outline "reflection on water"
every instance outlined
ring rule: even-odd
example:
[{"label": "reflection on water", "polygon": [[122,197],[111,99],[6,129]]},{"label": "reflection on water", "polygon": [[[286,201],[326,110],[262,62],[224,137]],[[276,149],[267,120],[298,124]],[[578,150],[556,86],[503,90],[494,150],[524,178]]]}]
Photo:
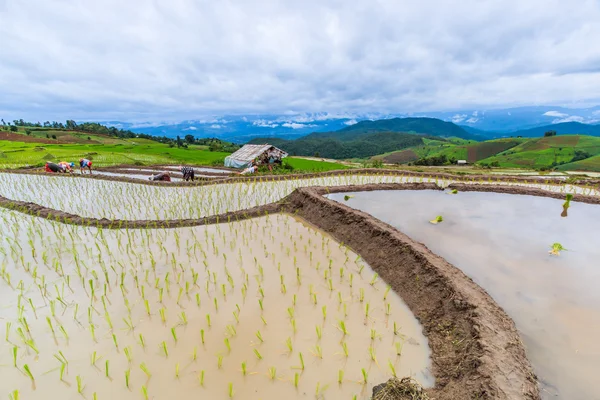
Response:
[{"label": "reflection on water", "polygon": [[[351,193],[355,196],[347,201],[342,200],[345,194],[335,194],[328,197],[364,211],[394,226],[461,269],[488,292],[507,312],[515,321],[524,341],[528,354],[541,383],[544,398],[576,400],[600,399],[600,391],[594,381],[600,374],[600,304],[600,206],[571,202],[567,218],[561,218],[561,209],[564,201],[540,197],[471,192],[454,195],[433,191],[379,191]],[[550,245],[560,242],[566,249],[558,257],[549,255]],[[439,214],[445,220],[436,226],[428,222]]]}]

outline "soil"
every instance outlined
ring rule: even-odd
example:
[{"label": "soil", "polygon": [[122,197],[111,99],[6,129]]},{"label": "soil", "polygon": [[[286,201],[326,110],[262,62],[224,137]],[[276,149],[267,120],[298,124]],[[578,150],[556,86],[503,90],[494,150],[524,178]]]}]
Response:
[{"label": "soil", "polygon": [[26,135],[21,134],[17,134],[9,132],[0,132],[0,140],[4,140],[22,142],[33,143],[56,144],[58,140],[54,140],[34,137]]},{"label": "soil", "polygon": [[[428,397],[439,400],[474,399],[540,399],[537,380],[532,370],[514,323],[486,292],[461,271],[433,253],[424,245],[414,241],[394,228],[367,214],[323,197],[326,193],[378,190],[441,190],[435,183],[413,183],[409,184],[378,184],[336,187],[316,187],[299,189],[277,203],[200,219],[161,221],[126,221],[84,218],[50,209],[31,203],[15,201],[0,197],[0,206],[45,218],[71,224],[99,226],[107,228],[137,228],[176,227],[218,223],[225,220],[245,219],[278,212],[285,212],[296,215],[328,233],[354,250],[400,295],[423,326],[432,351],[433,374],[436,380],[435,387],[426,390]],[[512,186],[465,184],[452,184],[451,188],[461,191],[477,191],[564,198],[563,194],[550,192],[540,189]],[[328,173],[287,176],[238,178],[219,180],[219,183],[254,180],[275,180],[317,176],[339,175],[345,172]],[[423,176],[402,171],[351,170],[353,174],[396,174]],[[596,204],[600,203],[599,197],[574,194],[573,201]],[[543,179],[510,177],[511,182],[545,183]],[[440,178],[476,179],[471,177],[434,174]],[[501,177],[489,177],[489,181],[502,181]],[[184,185],[216,184],[201,182]]]}]

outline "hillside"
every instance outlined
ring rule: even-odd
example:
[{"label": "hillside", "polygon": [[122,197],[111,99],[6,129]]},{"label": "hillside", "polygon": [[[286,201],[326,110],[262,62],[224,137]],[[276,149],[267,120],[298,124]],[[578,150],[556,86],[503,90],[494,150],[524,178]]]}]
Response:
[{"label": "hillside", "polygon": [[558,167],[564,169],[563,165],[576,162],[581,162],[594,156],[600,154],[600,138],[596,137],[580,135],[565,135],[561,136],[546,137],[527,140],[515,147],[484,160],[488,163],[497,162],[500,166],[507,167],[547,168]]},{"label": "hillside", "polygon": [[333,138],[343,142],[355,140],[365,135],[380,132],[395,132],[414,133],[424,135],[435,136],[444,138],[453,137],[476,140],[482,137],[468,132],[451,122],[444,121],[434,118],[392,118],[372,121],[368,120],[359,122],[355,124],[339,130],[331,132],[316,132],[304,137],[312,139]]},{"label": "hillside", "polygon": [[292,155],[305,156],[312,156],[338,159],[365,158],[395,150],[416,146],[423,144],[423,140],[426,136],[414,134],[391,132],[379,132],[368,134],[361,134],[356,139],[343,141],[332,137],[318,137],[311,135],[295,140],[288,140],[273,138],[258,138],[249,142],[252,144],[257,144],[270,143],[284,150]]},{"label": "hillside", "polygon": [[515,137],[519,136],[526,137],[543,137],[545,132],[550,131],[556,131],[558,135],[581,135],[600,136],[600,125],[593,125],[576,122],[566,122],[564,123],[558,123],[524,130],[520,130],[512,133],[509,135]]},{"label": "hillside", "polygon": [[[222,163],[223,158],[239,147],[215,139],[183,140],[178,141],[172,139],[151,137],[153,140],[123,131],[117,132],[115,136],[103,133],[94,133],[62,128],[50,128],[21,126],[9,129],[0,125],[0,168],[17,168],[31,166],[43,166],[46,161],[75,161],[83,157],[93,160],[96,166],[104,166],[122,164],[133,164],[137,165],[185,163],[203,164]],[[157,140],[168,140],[164,143]]]},{"label": "hillside", "polygon": [[510,138],[490,140],[484,142],[464,143],[448,141],[444,142],[424,139],[423,144],[399,151],[382,154],[373,158],[389,163],[403,164],[412,163],[419,165],[441,165],[454,162],[462,159],[472,164],[491,165],[508,168],[517,168],[575,170],[600,171],[600,138],[582,135],[565,135],[530,139],[524,138]]}]

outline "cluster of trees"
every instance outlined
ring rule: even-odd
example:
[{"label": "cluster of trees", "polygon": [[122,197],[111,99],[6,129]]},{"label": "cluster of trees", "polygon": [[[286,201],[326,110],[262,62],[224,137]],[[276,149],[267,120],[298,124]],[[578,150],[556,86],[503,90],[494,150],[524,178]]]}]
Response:
[{"label": "cluster of trees", "polygon": [[268,143],[280,148],[292,155],[320,157],[338,159],[367,158],[376,155],[415,146],[422,145],[424,136],[412,134],[393,132],[378,132],[361,136],[353,140],[348,141],[344,141],[331,137],[321,137],[310,135],[293,141],[276,138],[257,138],[249,142],[252,144],[261,144]]},{"label": "cluster of trees", "polygon": [[421,158],[413,162],[414,165],[425,166],[441,166],[445,165],[456,164],[457,160],[453,157],[449,158],[445,154],[425,158]]}]

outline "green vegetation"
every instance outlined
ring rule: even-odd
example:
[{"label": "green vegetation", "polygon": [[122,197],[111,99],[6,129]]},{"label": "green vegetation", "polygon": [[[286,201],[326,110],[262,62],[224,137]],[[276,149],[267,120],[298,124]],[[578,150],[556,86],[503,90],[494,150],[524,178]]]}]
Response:
[{"label": "green vegetation", "polygon": [[553,169],[566,170],[600,171],[600,138],[580,135],[558,135],[551,134],[536,139],[518,138],[507,138],[491,140],[483,142],[475,142],[448,140],[444,141],[424,139],[422,145],[373,157],[374,160],[382,160],[387,163],[435,166],[456,164],[457,160],[465,160],[469,163],[487,167],[514,168],[525,168],[545,170]]},{"label": "green vegetation", "polygon": [[169,145],[140,139],[132,141],[124,138],[119,144],[46,144],[4,141],[0,141],[0,168],[15,168],[33,166],[43,166],[47,160],[56,161],[76,161],[83,157],[93,160],[95,166],[107,166],[123,164],[143,165],[184,163],[222,165],[224,158],[230,153],[207,150],[201,147],[190,146],[186,148],[169,147]]},{"label": "green vegetation", "polygon": [[334,132],[323,132],[311,134],[305,137],[310,139],[325,138],[335,138],[342,141],[351,141],[368,134],[386,132],[401,132],[428,135],[438,137],[455,137],[465,139],[478,139],[479,137],[468,132],[451,122],[444,121],[434,118],[422,118],[396,118],[371,121],[362,121],[355,124]]},{"label": "green vegetation", "polygon": [[275,146],[280,148],[292,155],[321,157],[339,159],[365,158],[390,151],[421,145],[425,136],[407,133],[387,132],[381,132],[363,135],[355,139],[348,141],[341,140],[333,137],[316,137],[312,134],[296,140],[290,140],[271,138],[270,139],[260,138],[254,139],[249,143],[264,143],[267,141]]},{"label": "green vegetation", "polygon": [[288,165],[293,168],[293,172],[317,172],[335,170],[345,169],[350,168],[343,164],[330,162],[307,159],[290,157],[288,157],[283,160],[284,169],[286,165]]}]

